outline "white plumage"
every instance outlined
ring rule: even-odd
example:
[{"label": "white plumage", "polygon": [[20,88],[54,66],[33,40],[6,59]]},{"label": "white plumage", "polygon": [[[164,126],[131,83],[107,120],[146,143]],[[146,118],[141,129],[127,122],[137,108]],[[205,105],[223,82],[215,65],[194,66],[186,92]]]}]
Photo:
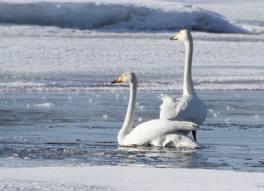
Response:
[{"label": "white plumage", "polygon": [[190,139],[187,135],[190,131],[199,129],[195,123],[189,122],[164,120],[156,119],[154,120],[148,121],[141,124],[134,128],[120,143],[120,145],[152,145],[162,147],[189,147],[194,148],[198,146],[197,144]]},{"label": "white plumage", "polygon": [[175,99],[166,95],[162,97],[162,104],[160,107],[160,119],[180,120],[189,121],[195,122],[197,125],[201,125],[204,121],[206,117],[207,111],[207,109],[205,105],[197,96],[191,95],[184,95],[181,97],[177,99]]},{"label": "white plumage", "polygon": [[173,121],[165,119],[157,119],[145,122],[133,128],[133,121],[135,105],[136,101],[137,81],[136,77],[134,73],[125,73],[112,83],[128,82],[130,86],[130,96],[126,116],[123,125],[118,134],[118,144],[122,146],[126,146],[149,145],[163,147],[181,147],[196,148],[200,146],[190,138],[187,135],[190,131],[197,130],[198,126],[193,122],[179,121]]},{"label": "white plumage", "polygon": [[[170,40],[179,40],[184,42],[185,48],[185,62],[184,69],[183,90],[183,94],[181,98],[176,99],[166,95],[161,98],[163,102],[160,107],[160,119],[175,120],[191,121],[197,123],[195,124],[201,125],[204,121],[207,115],[207,109],[205,104],[199,98],[196,94],[193,85],[192,77],[191,72],[192,62],[193,48],[193,44],[192,37],[190,31],[186,30],[182,30],[175,34]],[[196,133],[193,134],[195,141],[196,139]]]}]

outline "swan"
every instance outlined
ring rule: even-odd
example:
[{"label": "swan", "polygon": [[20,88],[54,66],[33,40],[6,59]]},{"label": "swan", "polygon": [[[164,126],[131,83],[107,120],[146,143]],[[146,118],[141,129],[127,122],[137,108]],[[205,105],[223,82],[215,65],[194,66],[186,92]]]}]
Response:
[{"label": "swan", "polygon": [[161,147],[182,147],[195,148],[199,147],[198,144],[189,137],[187,135],[190,131],[197,130],[198,126],[192,122],[180,121],[176,121],[157,119],[152,120],[142,123],[134,128],[133,127],[133,120],[136,101],[137,83],[137,79],[135,74],[131,72],[126,72],[113,81],[112,84],[119,83],[128,83],[130,87],[130,93],[128,106],[124,122],[121,129],[119,130],[117,139],[119,146],[132,146],[149,145]]},{"label": "swan", "polygon": [[[180,120],[187,121],[191,121],[197,124],[197,125],[201,125],[204,121],[207,115],[207,108],[203,101],[199,99],[199,98],[196,94],[193,84],[191,72],[192,63],[193,47],[193,43],[192,36],[189,30],[183,29],[170,38],[170,40],[183,41],[185,46],[185,61],[184,70],[183,89],[183,93],[181,98],[175,99],[166,95],[162,97],[162,103],[160,107],[160,119]],[[192,133],[194,139],[196,142],[196,132],[195,129]]]}]

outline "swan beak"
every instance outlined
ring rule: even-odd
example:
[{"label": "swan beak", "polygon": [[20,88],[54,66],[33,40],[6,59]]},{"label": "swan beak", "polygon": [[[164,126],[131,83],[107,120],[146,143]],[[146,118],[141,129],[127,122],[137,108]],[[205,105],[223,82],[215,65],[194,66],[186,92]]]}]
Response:
[{"label": "swan beak", "polygon": [[119,78],[111,82],[111,84],[117,83],[121,83],[124,82],[124,76],[122,75],[118,77]]},{"label": "swan beak", "polygon": [[178,40],[179,38],[179,33],[176,33],[174,36],[170,37],[170,40]]},{"label": "swan beak", "polygon": [[119,79],[112,81],[111,84],[118,83],[122,83],[119,81],[117,80]]}]

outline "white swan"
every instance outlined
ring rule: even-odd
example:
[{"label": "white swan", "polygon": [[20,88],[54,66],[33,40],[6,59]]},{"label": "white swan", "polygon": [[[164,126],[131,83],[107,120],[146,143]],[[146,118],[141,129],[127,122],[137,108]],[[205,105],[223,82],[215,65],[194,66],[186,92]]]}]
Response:
[{"label": "white swan", "polygon": [[119,76],[117,80],[116,80],[111,83],[120,83],[125,82],[129,83],[130,87],[130,96],[126,116],[123,125],[118,134],[118,144],[122,146],[148,145],[163,147],[182,147],[197,148],[199,145],[186,135],[191,131],[197,130],[198,126],[192,122],[178,121],[174,121],[157,119],[142,123],[133,129],[133,121],[135,105],[136,101],[137,83],[137,79],[134,73],[129,72],[123,74]]},{"label": "white swan", "polygon": [[[162,98],[163,102],[160,108],[160,119],[181,120],[187,121],[191,121],[199,125],[203,123],[207,115],[207,110],[206,106],[203,101],[199,99],[195,92],[193,85],[192,77],[191,72],[192,63],[193,47],[193,42],[192,37],[190,31],[184,29],[179,32],[177,32],[174,36],[169,39],[172,40],[176,40],[183,41],[185,46],[185,61],[184,70],[183,89],[183,93],[182,97],[181,97],[176,100],[168,96],[165,96]],[[196,131],[192,131],[195,142],[196,140]]]}]

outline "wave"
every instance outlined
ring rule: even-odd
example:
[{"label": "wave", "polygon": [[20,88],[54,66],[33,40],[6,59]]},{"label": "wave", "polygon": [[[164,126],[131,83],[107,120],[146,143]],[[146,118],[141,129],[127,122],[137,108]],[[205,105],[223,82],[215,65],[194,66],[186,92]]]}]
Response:
[{"label": "wave", "polygon": [[106,1],[98,3],[92,2],[83,2],[75,3],[63,2],[59,3],[53,2],[39,2],[17,3],[12,3],[0,2],[0,23],[35,25],[52,26],[56,26],[64,28],[71,28],[97,30],[126,31],[163,31],[177,30],[183,28],[189,28],[193,30],[199,31],[223,33],[243,33],[247,31],[228,20],[220,14],[203,9],[191,6],[186,6],[180,7],[173,4],[170,6],[161,2],[154,4],[146,4],[144,5],[128,3],[110,3]]}]

